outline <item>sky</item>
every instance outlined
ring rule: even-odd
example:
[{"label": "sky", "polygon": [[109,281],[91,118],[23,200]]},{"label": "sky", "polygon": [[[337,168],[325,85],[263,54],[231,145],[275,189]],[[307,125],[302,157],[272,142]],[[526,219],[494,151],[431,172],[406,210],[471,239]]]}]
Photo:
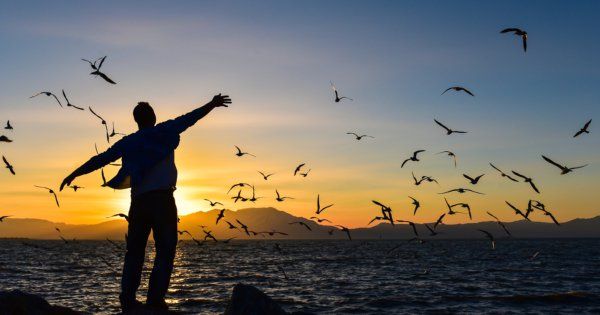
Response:
[{"label": "sky", "polygon": [[[530,198],[543,201],[560,221],[599,216],[600,134],[593,120],[589,134],[573,139],[573,135],[588,119],[599,119],[600,79],[600,3],[596,1],[507,1],[497,2],[465,1],[164,1],[83,3],[71,1],[22,1],[4,4],[0,16],[0,125],[10,120],[15,130],[1,130],[15,142],[0,144],[0,152],[15,166],[16,176],[0,171],[0,215],[82,224],[96,223],[117,212],[127,212],[130,192],[102,188],[98,171],[75,180],[84,190],[59,192],[61,207],[57,208],[49,194],[33,185],[57,188],[64,177],[94,154],[94,142],[103,150],[108,147],[101,124],[88,112],[62,108],[47,97],[28,98],[39,91],[67,92],[72,104],[93,108],[116,126],[116,132],[133,133],[137,129],[130,112],[138,101],[151,102],[160,121],[176,117],[208,102],[215,93],[226,93],[234,99],[230,108],[218,108],[183,135],[175,156],[180,178],[175,194],[180,215],[212,209],[204,198],[223,202],[228,209],[271,206],[305,218],[314,215],[318,193],[323,204],[334,203],[321,217],[349,227],[363,227],[380,211],[370,202],[373,198],[391,206],[397,218],[430,223],[446,210],[441,192],[458,187],[472,188],[486,194],[446,194],[449,202],[468,202],[473,209],[473,221],[489,220],[486,210],[507,221],[519,220],[503,201],[524,207]],[[257,195],[264,197],[254,204],[233,202],[226,193],[230,185],[241,181],[256,185]],[[510,183],[489,167],[489,161],[506,171],[516,170],[532,177],[542,192],[536,195],[526,183]],[[93,59],[107,55],[103,70],[118,83],[113,86],[89,75],[90,68],[81,58]],[[541,159],[541,153],[569,166],[590,164],[566,176]],[[528,51],[524,54],[519,37],[498,32],[507,27],[519,27],[529,32]],[[412,185],[412,174],[434,176],[441,184]],[[468,87],[476,97],[460,93],[440,93],[453,84]],[[447,136],[433,118],[455,129],[467,130],[468,134]],[[334,103],[330,82],[353,100]],[[293,177],[293,169],[304,162],[311,171],[306,178]],[[400,164],[417,149],[426,149],[418,163]],[[478,184],[472,187],[461,174],[486,174]],[[274,200],[275,189],[296,199],[279,203]],[[458,155],[458,167],[446,156],[435,153],[449,149]],[[357,141],[345,132],[366,133],[376,138]],[[446,220],[446,224],[470,222],[467,216],[457,215]],[[413,216],[410,195],[420,200],[423,207]],[[235,157],[235,144],[257,157]],[[276,173],[265,182],[257,170]],[[106,167],[107,177],[116,173],[117,167]],[[538,214],[533,220],[548,221]]]}]

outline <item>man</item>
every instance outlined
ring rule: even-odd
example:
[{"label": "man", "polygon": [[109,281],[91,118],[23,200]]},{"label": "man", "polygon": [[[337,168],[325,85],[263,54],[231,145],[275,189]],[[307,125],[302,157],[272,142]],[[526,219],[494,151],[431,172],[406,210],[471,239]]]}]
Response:
[{"label": "man", "polygon": [[131,188],[131,203],[129,214],[127,248],[122,276],[120,300],[123,311],[127,312],[141,305],[136,299],[136,292],[140,284],[142,270],[145,257],[145,248],[150,231],[152,230],[155,243],[156,253],[154,264],[150,278],[146,304],[152,308],[168,309],[164,300],[172,272],[177,242],[177,211],[173,194],[177,179],[177,171],[174,161],[174,151],[179,144],[180,134],[217,107],[226,107],[232,102],[228,96],[215,95],[209,103],[175,119],[156,124],[156,117],[152,108],[147,102],[139,102],[133,111],[134,119],[138,125],[139,131],[122,138],[106,151],[93,157],[66,177],[60,187],[60,191],[77,177],[94,171],[120,158],[122,159],[122,166],[116,176],[103,185],[117,189]]}]

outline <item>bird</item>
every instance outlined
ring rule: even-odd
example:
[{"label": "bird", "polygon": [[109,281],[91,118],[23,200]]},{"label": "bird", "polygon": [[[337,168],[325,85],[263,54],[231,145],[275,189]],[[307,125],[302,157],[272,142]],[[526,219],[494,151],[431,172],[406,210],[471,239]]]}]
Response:
[{"label": "bird", "polygon": [[305,163],[303,163],[299,164],[295,169],[294,172],[294,176],[298,175],[297,174],[302,168],[303,167],[305,166]]},{"label": "bird", "polygon": [[514,182],[518,182],[518,180],[505,173],[490,162],[490,166],[496,170],[501,174],[501,177],[505,177],[510,180]]},{"label": "bird", "polygon": [[199,246],[201,246],[205,244],[207,242],[203,240],[201,241],[196,239],[192,237],[191,239]]},{"label": "bird", "polygon": [[334,102],[335,101],[337,103],[344,99],[349,99],[347,100],[353,101],[353,99],[348,97],[342,96],[340,97],[337,89],[333,83],[333,82],[330,81],[331,87],[334,92],[335,96]]},{"label": "bird", "polygon": [[435,119],[433,120],[440,126],[446,130],[446,134],[449,135],[453,134],[454,133],[464,134],[468,132],[467,131],[453,130],[447,127],[446,126]]},{"label": "bird", "polygon": [[471,184],[476,185],[479,181],[481,177],[485,175],[485,174],[480,175],[474,178],[466,174],[463,174],[464,177],[469,180]]},{"label": "bird", "polygon": [[468,203],[458,203],[450,205],[451,207],[452,208],[456,206],[459,206],[463,208],[467,209],[468,213],[467,211],[470,220],[472,220],[472,214],[470,206]]},{"label": "bird", "polygon": [[413,152],[412,156],[411,156],[402,162],[401,167],[401,168],[409,161],[416,161],[414,162],[421,161],[418,158],[418,154],[422,152],[425,152],[425,150],[418,150]]},{"label": "bird", "polygon": [[409,197],[411,200],[412,198],[412,203],[415,207],[414,208],[413,215],[416,215],[416,213],[420,206],[420,202],[416,199],[410,196]]},{"label": "bird", "polygon": [[35,185],[33,186],[35,187],[48,190],[49,193],[53,195],[57,206],[60,207],[59,201],[57,195],[53,189],[47,187]]},{"label": "bird", "polygon": [[585,123],[584,127],[577,131],[573,137],[573,138],[577,137],[583,133],[589,134],[589,132],[588,128],[592,121],[592,119],[591,119]]},{"label": "bird", "polygon": [[437,220],[434,225],[433,229],[436,229],[438,225],[442,223],[444,216],[445,218],[446,213],[443,213]]},{"label": "bird", "polygon": [[522,39],[523,48],[526,53],[527,49],[527,39],[528,37],[527,32],[522,30],[518,28],[506,28],[499,32],[503,34],[506,33],[512,33],[517,36],[520,36]]},{"label": "bird", "polygon": [[236,221],[239,225],[240,223],[240,228],[242,228],[248,236],[250,236],[249,229],[248,231],[248,226],[244,224],[240,221],[237,218]]},{"label": "bird", "polygon": [[189,231],[185,230],[177,230],[177,232],[180,236],[184,234],[188,234],[191,238],[192,237],[191,233]]},{"label": "bird", "polygon": [[104,125],[105,129],[107,142],[110,142],[109,137],[108,128],[106,120],[99,115],[95,112],[94,111],[89,105],[88,107],[89,109],[92,114],[101,120],[101,124]]},{"label": "bird", "polygon": [[216,207],[214,206],[219,205],[223,206],[223,204],[217,201],[212,201],[208,199],[205,199],[203,200],[208,201],[211,207]]},{"label": "bird", "polygon": [[470,189],[464,188],[455,188],[457,189],[452,189],[445,192],[439,193],[440,194],[446,194],[452,192],[456,192],[460,193],[471,192],[479,194],[484,195],[484,193],[478,192]]},{"label": "bird", "polygon": [[236,237],[232,237],[227,239],[226,239],[220,242],[224,243],[222,244],[227,244],[234,239],[236,239]]},{"label": "bird", "polygon": [[268,180],[269,177],[275,174],[273,173],[266,174],[260,171],[257,172],[260,173],[263,178],[265,181]]},{"label": "bird", "polygon": [[42,95],[42,94],[47,96],[50,97],[50,96],[54,98],[60,106],[61,107],[63,107],[62,103],[60,101],[56,95],[54,93],[46,91],[42,91],[44,92],[40,92],[30,97],[31,98],[38,97],[36,96]]},{"label": "bird", "polygon": [[[88,62],[93,70],[95,70],[90,73],[90,75],[99,76],[105,80],[107,82],[111,84],[117,84],[105,74],[102,72],[100,70],[107,56],[103,57],[99,58],[92,63],[88,60],[84,59],[81,60]],[[96,66],[97,61],[101,62]]]},{"label": "bird", "polygon": [[102,182],[103,182],[101,186],[103,186],[103,187],[107,185],[107,183],[106,178],[102,167],[101,169],[101,176]]},{"label": "bird", "polygon": [[231,186],[227,193],[228,195],[234,188],[238,187],[242,188],[248,186],[246,187],[251,187],[251,185],[247,183],[239,182],[241,183],[237,183]]},{"label": "bird", "polygon": [[540,211],[542,211],[545,216],[549,216],[556,225],[560,225],[560,224],[551,212],[548,211],[543,209],[540,209]]},{"label": "bird", "polygon": [[209,238],[216,242],[218,242],[218,240],[212,235],[212,231],[210,231],[202,230],[205,235],[204,240],[207,240]]},{"label": "bird", "polygon": [[314,217],[310,217],[310,219],[317,220],[318,223],[324,222],[333,223],[330,220],[326,219],[321,219],[317,217],[313,216]]},{"label": "bird", "polygon": [[375,137],[366,134],[360,135],[356,133],[352,132],[348,132],[345,134],[352,135],[353,135],[357,141],[359,141],[363,138],[373,138]]},{"label": "bird", "polygon": [[458,91],[456,92],[462,91],[474,97],[474,94],[472,92],[465,88],[460,86],[454,86],[447,88],[442,94],[442,95],[446,93],[447,91],[451,90]]},{"label": "bird", "polygon": [[335,204],[330,204],[324,207],[321,207],[320,202],[320,196],[318,193],[317,202],[317,207],[316,214],[318,215],[320,214],[327,209],[333,206]]},{"label": "bird", "polygon": [[435,154],[440,154],[445,153],[449,156],[453,158],[454,164],[456,168],[457,166],[457,161],[455,153],[451,152],[452,151],[444,150],[446,151],[442,151]]},{"label": "bird", "polygon": [[2,159],[5,164],[5,167],[9,170],[11,174],[16,175],[16,173],[15,173],[13,165],[10,164],[7,159],[3,156],[2,155]]},{"label": "bird", "polygon": [[66,95],[64,88],[62,91],[63,96],[67,103],[66,104],[67,107],[72,107],[76,109],[81,110],[82,110],[83,112],[84,108],[76,106],[70,103],[70,102],[67,96]]},{"label": "bird", "polygon": [[0,222],[3,222],[4,220],[5,219],[11,217],[11,215],[3,215],[5,216],[0,216]]},{"label": "bird", "polygon": [[241,194],[242,190],[241,189],[237,192],[239,193],[235,196],[230,198],[234,200],[234,203],[236,203],[241,200],[243,202],[247,201],[247,198],[243,197]]},{"label": "bird", "polygon": [[517,208],[513,205],[507,201],[505,201],[506,204],[516,212],[514,213],[523,217],[527,220],[530,221],[527,214],[523,213],[520,209]]},{"label": "bird", "polygon": [[3,128],[7,130],[12,130],[14,129],[10,122],[10,120],[7,120],[6,126]]},{"label": "bird", "polygon": [[487,231],[482,229],[479,229],[477,230],[485,234],[487,238],[491,241],[491,247],[493,251],[495,248],[495,240],[493,236],[490,232]]},{"label": "bird", "polygon": [[369,225],[375,221],[388,220],[388,218],[384,216],[376,216],[371,220],[369,221],[368,225]]},{"label": "bird", "polygon": [[421,178],[421,181],[427,180],[425,181],[430,182],[434,182],[438,184],[439,186],[439,182],[434,178],[430,176],[426,176],[424,174]]},{"label": "bird", "polygon": [[549,163],[561,169],[561,175],[564,175],[569,173],[576,169],[582,168],[588,165],[586,164],[581,166],[571,167],[564,166],[559,164],[555,162],[549,158],[543,155],[542,154],[542,158]]},{"label": "bird", "polygon": [[278,202],[282,202],[286,199],[293,199],[295,198],[285,196],[281,196],[278,191],[277,189],[276,191],[276,195],[277,195],[276,199]]},{"label": "bird", "polygon": [[408,223],[412,228],[414,233],[417,237],[419,236],[418,232],[416,228],[416,224],[414,222],[405,220],[396,220],[396,222],[403,223]]},{"label": "bird", "polygon": [[68,187],[74,190],[75,193],[77,190],[85,188],[85,187],[80,186],[76,185],[69,185]]},{"label": "bird", "polygon": [[487,210],[487,214],[495,219],[497,223],[501,226],[506,233],[507,235],[512,236],[511,234],[503,222],[500,221],[495,215],[488,211]]},{"label": "bird", "polygon": [[115,214],[111,216],[107,217],[108,218],[116,217],[120,217],[124,218],[128,223],[129,221],[129,216],[123,213],[119,213]]},{"label": "bird", "polygon": [[312,229],[305,223],[301,221],[294,221],[296,222],[292,222],[288,223],[291,224],[289,225],[296,224],[303,226],[310,231],[312,231]]},{"label": "bird", "polygon": [[[121,164],[115,163],[110,163],[107,165],[116,166],[121,166]],[[97,156],[99,153],[98,148],[96,143],[94,145]]]},{"label": "bird", "polygon": [[388,206],[383,204],[382,203],[375,200],[372,200],[373,203],[381,208],[382,216],[383,214],[383,219],[387,220],[392,224],[390,225],[394,225],[394,219],[393,221],[392,211],[391,207]]},{"label": "bird", "polygon": [[256,233],[263,234],[268,234],[270,236],[274,236],[276,234],[283,235],[285,236],[290,235],[286,233],[273,230],[272,231],[268,231],[258,232]]},{"label": "bird", "polygon": [[424,224],[426,228],[430,231],[430,236],[434,236],[440,234],[434,230],[436,229],[432,229],[428,224]]},{"label": "bird", "polygon": [[447,214],[449,215],[453,215],[458,213],[462,213],[463,212],[454,211],[453,208],[445,197],[444,196],[444,200],[446,205],[448,209],[448,210]]},{"label": "bird", "polygon": [[236,145],[237,146],[233,146],[236,148],[237,152],[235,155],[239,157],[241,157],[245,155],[249,155],[255,157],[256,157],[256,156],[250,153],[246,152],[244,152]]},{"label": "bird", "polygon": [[5,135],[1,135],[0,138],[0,142],[9,142],[7,143],[14,142],[6,136]]},{"label": "bird", "polygon": [[538,189],[534,183],[532,178],[526,176],[519,173],[515,171],[512,171],[513,174],[524,179],[524,182],[529,183],[532,188],[536,193],[540,193]]},{"label": "bird", "polygon": [[422,183],[423,179],[422,177],[420,180],[417,180],[416,175],[415,177],[414,172],[410,172],[412,173],[412,176],[414,181],[414,185],[418,186]]},{"label": "bird", "polygon": [[[261,197],[257,197],[255,192],[255,188],[252,184],[251,188],[252,186],[252,197],[247,199],[249,200],[247,201],[255,202],[259,199],[263,198]],[[242,201],[244,201],[243,199]]]},{"label": "bird", "polygon": [[[339,227],[342,231],[346,233],[349,240],[352,240],[350,232],[350,230],[346,227],[340,225],[336,225],[336,227]],[[330,235],[332,234],[331,232]]]},{"label": "bird", "polygon": [[228,228],[231,229],[239,229],[239,228],[235,226],[235,225],[230,222],[226,220],[224,221],[228,224]]},{"label": "bird", "polygon": [[219,222],[224,216],[225,209],[221,209],[218,214],[217,216],[215,225],[217,225]]},{"label": "bird", "polygon": [[115,126],[113,121],[112,124],[112,130],[110,134],[109,135],[110,139],[111,138],[117,135],[125,136],[127,134],[116,132],[115,130]]},{"label": "bird", "polygon": [[309,173],[311,170],[310,168],[309,170],[303,173],[301,172],[298,174],[301,175],[303,177],[307,177]]}]

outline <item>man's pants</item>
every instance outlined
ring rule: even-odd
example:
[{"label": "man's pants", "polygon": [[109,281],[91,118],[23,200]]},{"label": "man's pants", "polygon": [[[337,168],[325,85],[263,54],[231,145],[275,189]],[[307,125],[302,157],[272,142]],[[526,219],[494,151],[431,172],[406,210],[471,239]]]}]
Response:
[{"label": "man's pants", "polygon": [[120,298],[122,304],[133,303],[136,297],[136,292],[140,284],[145,257],[145,250],[150,230],[152,230],[155,243],[155,249],[156,253],[153,267],[149,282],[147,297],[147,303],[159,303],[163,301],[169,285],[178,240],[177,225],[177,210],[172,190],[158,190],[148,192],[132,197],[131,206],[129,212],[129,220],[127,246],[123,270],[121,286],[122,290]]}]

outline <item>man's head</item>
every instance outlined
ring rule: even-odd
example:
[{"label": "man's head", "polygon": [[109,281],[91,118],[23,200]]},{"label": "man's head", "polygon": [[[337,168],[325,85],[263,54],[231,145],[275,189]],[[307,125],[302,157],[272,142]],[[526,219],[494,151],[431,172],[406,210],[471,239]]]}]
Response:
[{"label": "man's head", "polygon": [[139,130],[140,129],[154,126],[156,122],[156,116],[152,108],[149,103],[145,102],[139,102],[135,108],[134,107],[133,113],[134,119],[138,125]]}]

